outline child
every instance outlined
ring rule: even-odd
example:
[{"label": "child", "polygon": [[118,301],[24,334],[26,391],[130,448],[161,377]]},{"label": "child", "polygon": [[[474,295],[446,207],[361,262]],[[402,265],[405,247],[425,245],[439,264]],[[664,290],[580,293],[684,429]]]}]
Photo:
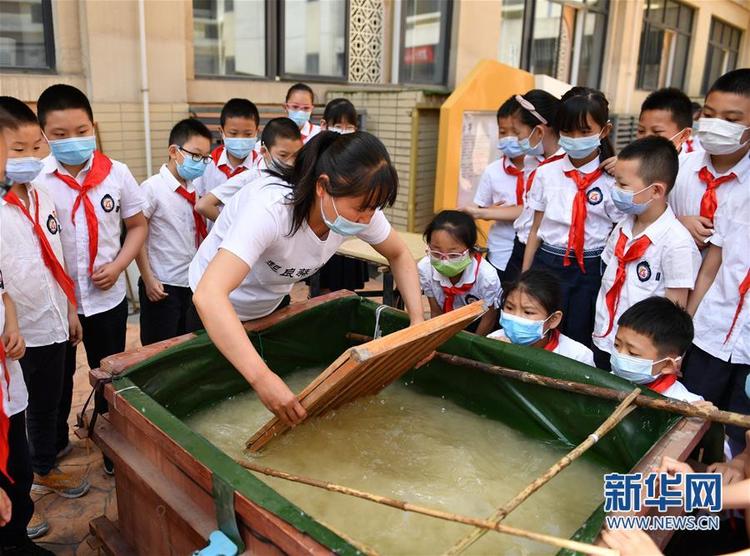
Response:
[{"label": "child", "polygon": [[494,268],[481,255],[476,249],[477,235],[477,228],[473,218],[464,212],[452,210],[444,210],[435,216],[424,231],[424,238],[428,248],[428,255],[418,262],[421,289],[428,299],[432,318],[478,300],[483,300],[488,310],[479,322],[475,332],[480,335],[487,335],[492,329],[497,319],[497,310],[502,292],[500,281]]},{"label": "child", "polygon": [[506,287],[503,295],[500,322],[502,329],[492,333],[488,337],[521,345],[527,345],[556,353],[590,366],[595,366],[592,352],[589,348],[561,333],[559,327],[563,317],[561,291],[557,280],[553,274],[537,270],[530,270],[521,274],[518,279]]},{"label": "child", "polygon": [[[501,281],[513,247],[513,221],[520,213],[524,187],[524,162],[526,150],[522,149],[517,138],[513,133],[513,114],[519,107],[518,102],[514,97],[510,97],[500,107],[497,112],[498,132],[498,149],[504,154],[501,158],[491,163],[481,176],[473,202],[475,206],[466,207],[464,210],[474,218],[492,219],[493,223],[488,236],[488,254],[487,259],[495,269]],[[499,212],[497,208],[504,208]]]},{"label": "child", "polygon": [[12,97],[0,97],[0,105],[15,121],[17,128],[3,131],[9,148],[6,174],[13,186],[0,203],[2,254],[0,265],[6,272],[6,290],[16,302],[20,331],[26,342],[27,350],[20,362],[29,395],[29,404],[26,414],[35,490],[52,490],[67,498],[75,498],[85,495],[90,485],[79,472],[63,472],[55,463],[58,457],[56,429],[63,385],[68,341],[75,345],[81,340],[81,327],[76,310],[75,286],[65,270],[59,232],[61,227],[52,198],[44,188],[31,183],[41,171],[44,162],[38,157],[45,143],[35,114],[25,103]]},{"label": "child", "polygon": [[[521,273],[524,252],[532,224],[534,211],[528,205],[528,195],[534,179],[536,169],[539,165],[555,161],[564,156],[564,152],[559,147],[559,138],[553,126],[557,117],[557,111],[562,101],[544,90],[534,89],[521,96],[516,96],[520,106],[513,116],[513,129],[523,145],[529,147],[524,163],[525,183],[523,198],[523,207],[520,214],[513,223],[515,233],[512,252],[504,273],[504,281],[514,282]],[[513,207],[496,207],[492,211],[511,211]]]},{"label": "child", "polygon": [[685,154],[693,152],[698,149],[692,138],[693,115],[692,104],[688,96],[679,89],[673,88],[664,88],[651,92],[642,104],[638,124],[636,137],[639,139],[650,136],[660,136],[666,138],[672,142],[680,154]]},{"label": "child", "polygon": [[222,206],[228,203],[229,199],[243,187],[261,176],[263,170],[269,169],[277,172],[281,167],[293,165],[297,153],[302,147],[302,140],[298,127],[288,118],[276,118],[269,121],[264,128],[261,135],[260,158],[256,168],[231,178],[199,199],[196,204],[196,211],[213,222],[218,218]]},{"label": "child", "polygon": [[596,364],[600,369],[609,370],[609,360],[617,330],[615,323],[622,313],[640,300],[653,296],[664,296],[683,307],[687,305],[688,293],[693,287],[702,259],[689,233],[676,218],[667,203],[667,197],[673,186],[678,170],[678,156],[673,144],[666,137],[650,136],[636,141],[623,149],[619,155],[615,169],[616,186],[612,191],[614,205],[627,216],[614,228],[601,257],[606,266],[597,299],[593,341]]},{"label": "child", "polygon": [[206,233],[206,222],[195,210],[196,194],[193,184],[191,168],[204,168],[203,160],[208,160],[211,147],[211,133],[203,123],[195,119],[186,119],[177,123],[170,132],[167,163],[162,165],[159,173],[145,181],[141,186],[146,200],[143,214],[149,221],[147,241],[136,259],[141,275],[139,280],[140,320],[140,337],[142,346],[190,332],[185,319],[192,306],[192,293],[188,284],[188,267]]},{"label": "child", "polygon": [[601,92],[582,87],[575,87],[563,96],[555,127],[560,135],[560,145],[567,156],[539,167],[535,174],[534,183],[529,195],[529,205],[535,212],[524,257],[523,269],[527,270],[533,266],[557,274],[562,288],[564,316],[561,331],[586,346],[591,345],[596,299],[601,281],[601,254],[614,224],[623,216],[613,205],[611,191],[615,180],[600,168],[600,163],[612,156],[613,152],[607,137],[612,127],[609,121],[608,102]]},{"label": "child", "polygon": [[356,109],[352,103],[346,98],[336,98],[327,103],[320,125],[321,130],[327,130],[344,134],[356,132],[358,128],[358,117]]},{"label": "child", "polygon": [[[750,277],[750,249],[747,242],[750,237],[750,195],[746,190],[743,198],[732,200],[717,211],[716,226],[688,304],[688,311],[694,314],[695,338],[685,360],[683,368],[686,386],[722,409],[750,415],[750,401],[746,392],[747,377],[750,370]],[[732,453],[736,454],[745,446],[745,440],[742,429],[729,425],[727,432]]]},{"label": "child", "polygon": [[717,224],[714,220],[718,208],[736,198],[746,196],[750,181],[750,94],[750,67],[729,72],[718,78],[707,93],[697,133],[704,151],[698,151],[686,155],[682,163],[675,187],[670,196],[670,205],[680,220],[690,232],[699,248],[704,249]]},{"label": "child", "polygon": [[702,397],[691,392],[676,379],[680,371],[681,361],[693,338],[693,325],[690,315],[678,305],[668,299],[661,297],[649,297],[634,304],[620,316],[610,362],[613,374],[636,384],[644,384],[650,389],[667,397],[691,403],[704,401]]},{"label": "child", "polygon": [[310,139],[320,132],[321,127],[310,123],[310,117],[314,108],[314,92],[309,86],[303,83],[297,83],[288,89],[283,107],[289,117],[298,127],[300,131],[303,143],[307,143]]},{"label": "child", "polygon": [[249,170],[253,170],[259,161],[259,153],[255,150],[260,119],[258,109],[254,103],[244,98],[232,98],[223,106],[220,116],[220,129],[223,144],[215,148],[211,154],[212,161],[206,169],[204,175],[193,184],[201,197],[231,178]]},{"label": "child", "polygon": [[[147,233],[147,223],[142,212],[144,201],[139,187],[126,165],[112,160],[97,150],[92,108],[85,94],[71,85],[57,84],[46,89],[37,100],[37,116],[52,151],[35,183],[47,189],[52,196],[61,226],[60,233],[66,267],[76,287],[76,301],[88,363],[91,368],[97,368],[104,357],[124,351],[128,309],[124,271],[141,249]],[[58,451],[66,448],[68,440],[67,421],[71,403],[75,365],[75,346],[70,346],[66,359],[67,368],[58,423]],[[121,245],[121,227],[124,222],[127,232]],[[104,399],[100,399],[98,407],[105,407]]]}]

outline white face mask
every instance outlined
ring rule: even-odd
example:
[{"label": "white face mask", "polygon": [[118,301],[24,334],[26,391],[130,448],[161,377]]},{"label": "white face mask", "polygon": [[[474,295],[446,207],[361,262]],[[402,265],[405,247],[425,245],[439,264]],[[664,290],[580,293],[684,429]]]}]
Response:
[{"label": "white face mask", "polygon": [[742,124],[728,121],[717,118],[710,118],[702,117],[698,122],[697,135],[703,148],[710,154],[715,155],[719,155],[732,154],[747,145],[748,141],[741,143],[742,136],[746,130],[750,129]]}]

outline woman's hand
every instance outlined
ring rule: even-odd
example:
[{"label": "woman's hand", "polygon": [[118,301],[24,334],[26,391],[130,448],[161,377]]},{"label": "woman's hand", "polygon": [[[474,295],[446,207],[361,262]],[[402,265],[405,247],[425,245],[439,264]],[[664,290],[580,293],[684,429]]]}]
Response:
[{"label": "woman's hand", "polygon": [[288,425],[293,426],[303,421],[307,415],[306,411],[302,406],[295,395],[284,382],[280,377],[270,370],[260,373],[256,379],[251,382],[251,385],[266,408],[276,415],[281,421]]}]

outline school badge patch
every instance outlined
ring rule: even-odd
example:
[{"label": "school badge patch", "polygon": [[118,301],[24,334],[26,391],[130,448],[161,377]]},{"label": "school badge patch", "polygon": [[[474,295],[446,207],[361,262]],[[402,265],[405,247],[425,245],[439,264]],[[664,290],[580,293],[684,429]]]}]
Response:
[{"label": "school badge patch", "polygon": [[636,268],[637,276],[641,282],[645,282],[649,280],[652,276],[652,272],[649,263],[646,261],[642,261],[637,264]]},{"label": "school badge patch", "polygon": [[108,213],[113,211],[115,208],[115,202],[113,198],[107,193],[101,200],[101,206],[104,211]]},{"label": "school badge patch", "polygon": [[59,228],[57,220],[53,214],[49,214],[46,225],[49,232],[54,235],[58,232]]},{"label": "school badge patch", "polygon": [[592,205],[597,205],[603,201],[603,195],[601,190],[599,187],[595,187],[591,189],[586,193],[588,203]]}]

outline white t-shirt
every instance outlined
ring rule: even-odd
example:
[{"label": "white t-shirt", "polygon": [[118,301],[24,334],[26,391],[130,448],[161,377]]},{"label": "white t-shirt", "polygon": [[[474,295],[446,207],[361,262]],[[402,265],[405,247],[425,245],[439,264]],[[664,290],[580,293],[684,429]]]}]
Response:
[{"label": "white t-shirt", "polygon": [[[251,269],[238,288],[230,294],[230,301],[242,321],[260,318],[273,312],[292,288],[293,284],[313,274],[329,260],[346,238],[331,231],[324,240],[319,238],[305,222],[291,238],[292,207],[287,200],[292,187],[275,177],[269,176],[253,187],[245,187],[229,201],[190,265],[189,276],[190,287],[195,290],[206,268],[220,248],[241,258]],[[379,244],[388,238],[391,228],[384,214],[378,210],[374,214],[368,228],[357,237],[370,244]]]},{"label": "white t-shirt", "polygon": [[[212,153],[212,160],[207,166],[202,176],[194,180],[193,184],[199,196],[203,196],[219,185],[223,184],[230,178],[226,172],[229,172],[230,176],[239,168],[243,169],[237,175],[253,169],[257,166],[258,161],[261,157],[259,151],[253,150],[249,154],[238,167],[233,167],[223,146],[218,146]],[[258,140],[255,145],[260,145]]]},{"label": "white t-shirt", "polygon": [[[626,310],[641,300],[654,296],[664,297],[667,289],[693,289],[702,260],[700,254],[689,232],[676,218],[669,206],[664,213],[638,236],[633,236],[634,215],[626,216],[612,232],[602,255],[602,260],[607,266],[597,298],[593,342],[599,349],[611,353],[617,329],[617,321]],[[651,243],[642,257],[627,264],[625,281],[620,291],[620,297],[614,317],[613,328],[606,337],[601,337],[607,330],[610,319],[609,311],[606,302],[606,295],[614,283],[618,267],[615,250],[621,231],[627,238],[624,251],[626,254],[634,241],[645,235],[650,239]]]},{"label": "white t-shirt", "polygon": [[470,291],[454,297],[454,309],[467,305],[478,300],[483,300],[488,308],[499,307],[502,291],[501,284],[495,268],[482,257],[479,263],[473,258],[472,263],[464,270],[459,280],[455,285],[451,283],[450,279],[439,273],[431,264],[430,257],[426,256],[418,262],[418,268],[421,288],[425,296],[435,299],[439,306],[443,307],[445,299],[444,287],[459,287],[467,283],[475,282]]},{"label": "white t-shirt", "polygon": [[[552,352],[569,358],[593,367],[595,366],[593,354],[592,350],[581,343],[560,333],[558,344]],[[502,329],[490,333],[487,337],[498,340],[507,341],[507,337]]]},{"label": "white t-shirt", "polygon": [[222,184],[215,187],[211,192],[223,205],[226,205],[232,197],[244,187],[250,183],[261,178],[262,174],[259,167],[255,167],[231,178]]}]

